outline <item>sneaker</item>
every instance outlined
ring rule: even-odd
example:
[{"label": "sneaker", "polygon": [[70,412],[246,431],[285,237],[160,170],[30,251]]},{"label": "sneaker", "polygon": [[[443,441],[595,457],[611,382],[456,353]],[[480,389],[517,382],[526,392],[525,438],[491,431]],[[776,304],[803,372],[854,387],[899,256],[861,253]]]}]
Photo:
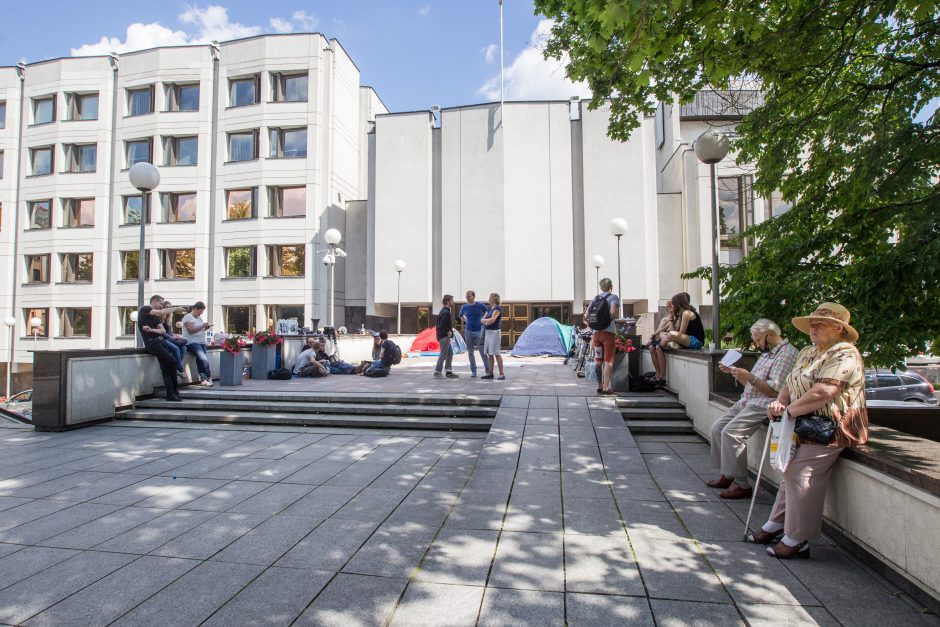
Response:
[{"label": "sneaker", "polygon": [[212,381],[207,379],[204,379],[200,381],[199,385],[203,387],[212,387],[213,385]]},{"label": "sneaker", "polygon": [[178,379],[180,384],[189,384],[190,382],[188,375],[184,372],[177,373],[178,375]]},{"label": "sneaker", "polygon": [[472,372],[470,375],[470,378],[477,378],[477,374],[476,372]]},{"label": "sneaker", "polygon": [[433,378],[437,379],[441,379],[444,378],[443,374],[439,372],[434,372],[433,374]]},{"label": "sneaker", "polygon": [[501,374],[495,379],[500,381],[505,380],[505,375],[503,375]]},{"label": "sneaker", "polygon": [[487,374],[479,378],[483,379],[487,379],[489,380],[494,379],[494,375],[491,373],[487,373]]},{"label": "sneaker", "polygon": [[447,372],[445,376],[445,378],[450,379],[455,379],[460,377],[456,374],[452,372]]}]

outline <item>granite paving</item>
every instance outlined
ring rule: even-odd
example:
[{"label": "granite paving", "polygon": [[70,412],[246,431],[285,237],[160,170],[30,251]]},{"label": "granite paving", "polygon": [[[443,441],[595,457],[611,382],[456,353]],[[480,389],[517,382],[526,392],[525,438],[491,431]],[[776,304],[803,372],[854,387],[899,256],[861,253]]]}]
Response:
[{"label": "granite paving", "polygon": [[[779,561],[741,540],[748,504],[723,502],[703,482],[711,476],[707,445],[698,436],[631,435],[612,399],[596,397],[592,384],[579,379],[558,359],[508,360],[506,382],[471,380],[465,363],[457,364],[458,380],[432,380],[430,360],[408,360],[385,380],[342,377],[283,382],[253,380],[238,390],[263,393],[332,391],[363,394],[484,395],[502,399],[489,433],[412,430],[198,424],[118,421],[62,433],[40,433],[18,427],[0,427],[0,624],[17,625],[617,625],[938,625],[937,617],[826,537],[814,543],[812,560]],[[770,495],[758,495],[757,521],[768,513]]]}]

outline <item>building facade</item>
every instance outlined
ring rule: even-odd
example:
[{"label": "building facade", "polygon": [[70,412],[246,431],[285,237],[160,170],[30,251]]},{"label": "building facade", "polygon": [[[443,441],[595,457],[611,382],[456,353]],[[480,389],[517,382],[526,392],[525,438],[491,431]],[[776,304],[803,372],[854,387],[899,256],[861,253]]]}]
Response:
[{"label": "building facade", "polygon": [[[220,329],[243,333],[281,318],[296,318],[305,325],[326,318],[328,275],[318,253],[326,249],[322,234],[331,227],[346,232],[346,204],[365,197],[368,128],[372,118],[387,111],[372,88],[360,86],[359,70],[337,40],[314,34],[257,37],[207,46],[168,47],[107,57],[64,58],[0,70],[0,302],[4,315],[16,318],[11,342],[4,341],[0,353],[28,369],[30,349],[103,348],[134,346],[133,325],[128,314],[136,308],[140,223],[144,214],[147,253],[143,262],[147,294],[158,293],[177,305],[206,301],[208,318]],[[141,195],[128,181],[128,168],[140,160],[157,165],[162,178],[145,213]],[[346,307],[344,262],[336,267],[335,310],[340,324]]]}]

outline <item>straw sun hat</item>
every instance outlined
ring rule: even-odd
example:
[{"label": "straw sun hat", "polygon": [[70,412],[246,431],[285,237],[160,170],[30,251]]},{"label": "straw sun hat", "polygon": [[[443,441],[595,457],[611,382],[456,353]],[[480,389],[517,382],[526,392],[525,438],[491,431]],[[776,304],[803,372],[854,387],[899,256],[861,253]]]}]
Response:
[{"label": "straw sun hat", "polygon": [[807,316],[793,318],[792,321],[793,326],[804,333],[809,334],[811,321],[825,321],[834,322],[842,326],[844,334],[853,342],[859,340],[859,334],[849,323],[851,316],[849,310],[839,304],[830,302],[826,302],[819,305],[813,313]]}]

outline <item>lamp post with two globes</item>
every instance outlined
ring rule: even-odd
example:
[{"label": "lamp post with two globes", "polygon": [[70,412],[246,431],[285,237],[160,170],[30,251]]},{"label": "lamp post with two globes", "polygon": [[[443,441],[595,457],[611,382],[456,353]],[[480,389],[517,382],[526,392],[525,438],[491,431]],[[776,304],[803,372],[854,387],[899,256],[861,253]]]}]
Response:
[{"label": "lamp post with two globes", "polygon": [[[138,270],[138,298],[137,309],[140,310],[144,305],[144,284],[146,276],[145,228],[150,211],[151,192],[160,184],[160,173],[153,164],[146,162],[137,162],[129,169],[129,178],[131,185],[141,192],[142,197],[140,219]],[[137,346],[142,347],[142,337],[138,332],[137,337]]]},{"label": "lamp post with two globes", "polygon": [[628,224],[626,220],[618,217],[612,220],[610,228],[611,232],[617,239],[617,295],[621,302],[621,313],[623,308],[622,297],[621,268],[621,250],[620,245],[622,236],[628,231]]},{"label": "lamp post with two globes", "polygon": [[701,134],[694,142],[694,150],[698,159],[702,162],[710,166],[711,196],[712,256],[711,288],[712,298],[712,343],[709,347],[710,351],[721,347],[720,320],[719,248],[720,242],[717,195],[716,164],[726,157],[730,147],[730,142],[727,135],[714,129],[709,129]]},{"label": "lamp post with two globes", "polygon": [[9,399],[11,392],[11,374],[13,362],[13,343],[12,341],[16,319],[12,316],[8,316],[4,318],[3,323],[8,329],[9,336],[8,341],[8,358],[6,370],[6,398]]},{"label": "lamp post with two globes", "polygon": [[329,267],[329,286],[327,318],[327,326],[334,327],[334,290],[335,264],[337,256],[344,257],[347,255],[345,251],[337,245],[342,241],[342,235],[340,231],[331,227],[324,234],[324,241],[329,247],[323,258],[323,263]]},{"label": "lamp post with two globes", "polygon": [[397,289],[397,334],[401,335],[401,293],[400,289],[401,285],[401,275],[406,267],[406,264],[404,260],[399,259],[394,262],[394,267],[397,273],[398,278]]}]

